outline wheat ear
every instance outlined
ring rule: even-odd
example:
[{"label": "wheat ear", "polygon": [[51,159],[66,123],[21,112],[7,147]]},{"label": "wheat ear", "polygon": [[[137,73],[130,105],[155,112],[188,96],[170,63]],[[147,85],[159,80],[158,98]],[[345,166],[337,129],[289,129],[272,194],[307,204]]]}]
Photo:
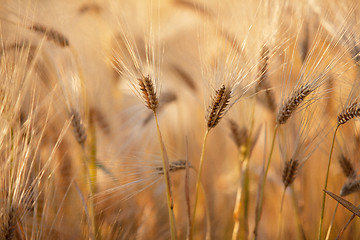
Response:
[{"label": "wheat ear", "polygon": [[297,108],[304,100],[313,90],[308,84],[301,86],[298,90],[294,91],[291,95],[281,106],[278,113],[277,118],[277,124],[285,124],[286,122],[292,115],[296,110]]},{"label": "wheat ear", "polygon": [[225,113],[228,109],[229,103],[231,96],[231,89],[223,85],[215,91],[215,95],[212,97],[212,101],[210,106],[208,107],[207,112],[206,118],[207,124],[207,129],[205,133],[203,141],[202,150],[199,163],[199,167],[196,184],[195,200],[193,213],[192,218],[192,224],[190,238],[192,238],[194,231],[194,225],[196,212],[197,208],[199,191],[201,183],[201,177],[204,160],[205,151],[208,135],[211,129],[215,127],[223,117]]},{"label": "wheat ear", "polygon": [[360,109],[356,101],[349,106],[343,109],[343,110],[338,116],[338,124],[345,124],[345,123],[353,118],[358,117],[360,116]]},{"label": "wheat ear", "polygon": [[37,33],[42,35],[49,41],[53,42],[57,45],[64,48],[64,47],[68,47],[70,44],[68,38],[63,34],[56,30],[49,28],[46,27],[40,24],[36,23],[27,28]]},{"label": "wheat ear", "polygon": [[208,109],[207,118],[206,116],[208,130],[209,129],[213,128],[217,125],[224,115],[224,114],[228,108],[230,99],[231,97],[231,91],[230,89],[225,87],[225,85],[223,85],[218,89],[217,88],[215,96],[212,98],[212,102]]},{"label": "wheat ear", "polygon": [[171,240],[177,239],[176,226],[174,213],[173,208],[173,200],[171,187],[171,183],[169,171],[170,171],[170,166],[165,147],[162,137],[159,125],[157,114],[157,110],[159,101],[157,95],[153,81],[148,74],[148,76],[143,76],[138,79],[139,91],[144,102],[146,107],[153,111],[154,116],[156,124],[158,139],[160,145],[160,149],[162,161],[162,167],[166,185],[166,192],[168,209],[170,226],[171,236]]}]

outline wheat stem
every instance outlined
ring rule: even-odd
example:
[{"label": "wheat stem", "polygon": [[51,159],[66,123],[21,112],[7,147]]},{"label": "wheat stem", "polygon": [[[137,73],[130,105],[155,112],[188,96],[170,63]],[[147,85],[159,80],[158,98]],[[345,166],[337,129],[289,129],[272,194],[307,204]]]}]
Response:
[{"label": "wheat stem", "polygon": [[195,219],[197,207],[198,200],[199,194],[199,190],[201,183],[201,176],[203,165],[205,152],[206,142],[207,144],[207,139],[210,129],[208,128],[205,133],[203,141],[202,149],[199,166],[196,184],[195,200],[194,204],[194,208],[192,218],[192,224],[190,238],[191,240],[193,237],[195,223]]},{"label": "wheat stem", "polygon": [[295,190],[293,186],[294,185],[290,185],[291,197],[294,208],[295,214],[295,216],[297,228],[298,239],[300,239],[305,240],[306,238],[303,227],[302,226],[301,221],[298,204],[297,201],[298,198],[297,198]]},{"label": "wheat stem", "polygon": [[334,224],[334,222],[336,214],[339,204],[340,203],[337,203],[334,211],[333,214],[331,222],[328,228],[327,234],[325,238],[325,240],[328,240],[329,239],[333,224]]},{"label": "wheat stem", "polygon": [[239,162],[239,168],[241,175],[241,180],[237,192],[236,205],[235,203],[234,216],[235,220],[232,237],[233,240],[238,239],[248,239],[248,218],[249,196],[249,166],[250,156],[252,145],[252,135],[254,127],[255,120],[254,120],[256,100],[255,98],[252,105],[252,109],[250,123],[249,133],[248,137],[246,141],[246,148],[242,151],[240,145],[239,152],[239,158],[241,158]]},{"label": "wheat stem", "polygon": [[257,239],[257,237],[258,229],[261,217],[263,201],[263,198],[266,180],[270,165],[272,158],[277,132],[279,126],[280,125],[276,124],[273,135],[270,152],[265,170],[260,191],[259,200],[258,205],[256,209],[256,215],[254,233],[254,238]]},{"label": "wheat stem", "polygon": [[[335,129],[332,141],[329,157],[327,168],[326,177],[325,179],[324,190],[327,190],[327,186],[328,182],[329,173],[331,161],[333,151],[336,137],[336,134],[340,126],[340,124],[338,124]],[[324,215],[325,207],[326,196],[326,192],[324,191],[322,200],[322,204],[320,220],[318,235],[318,239],[321,240],[322,232],[322,228]]]},{"label": "wheat stem", "polygon": [[94,230],[96,240],[97,239],[101,239],[101,237],[99,234],[97,223],[95,218],[94,209],[94,200],[92,196],[96,193],[97,173],[96,155],[97,151],[96,146],[96,131],[94,122],[93,122],[90,117],[89,127],[89,131],[90,135],[89,139],[90,153],[88,165],[89,165],[89,172],[90,188],[90,192],[91,196],[89,202],[90,200],[90,208],[93,212],[92,219]]},{"label": "wheat stem", "polygon": [[171,235],[171,239],[173,240],[177,239],[176,226],[175,222],[175,218],[173,210],[173,201],[170,182],[169,168],[169,164],[165,150],[165,147],[162,138],[157,115],[155,110],[153,111],[156,124],[158,139],[160,146],[161,150],[162,166],[163,164],[165,182],[166,184],[166,192],[168,209],[170,226]]},{"label": "wheat stem", "polygon": [[344,226],[337,237],[336,240],[340,239],[347,228],[352,221],[356,216],[357,215],[353,214],[348,221]]}]

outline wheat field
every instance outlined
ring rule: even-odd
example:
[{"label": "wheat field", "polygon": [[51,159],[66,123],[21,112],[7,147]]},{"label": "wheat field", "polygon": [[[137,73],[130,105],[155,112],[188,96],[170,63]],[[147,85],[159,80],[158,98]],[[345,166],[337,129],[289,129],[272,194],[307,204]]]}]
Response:
[{"label": "wheat field", "polygon": [[360,24],[357,20],[360,9],[358,1],[310,0],[293,1],[279,0],[116,0],[0,0],[0,239],[190,239],[360,239],[360,179],[358,175],[360,152]]}]

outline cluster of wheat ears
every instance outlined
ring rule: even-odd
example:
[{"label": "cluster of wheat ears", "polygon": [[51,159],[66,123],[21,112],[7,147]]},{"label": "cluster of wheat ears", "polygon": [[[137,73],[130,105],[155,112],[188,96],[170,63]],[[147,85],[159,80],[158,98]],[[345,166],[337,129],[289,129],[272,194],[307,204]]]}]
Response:
[{"label": "cluster of wheat ears", "polygon": [[360,179],[358,175],[360,152],[360,131],[357,119],[360,114],[360,24],[357,20],[360,10],[357,1],[311,0],[292,1],[280,0],[138,0],[80,0],[0,0],[0,239],[6,239],[315,239],[360,239]]}]

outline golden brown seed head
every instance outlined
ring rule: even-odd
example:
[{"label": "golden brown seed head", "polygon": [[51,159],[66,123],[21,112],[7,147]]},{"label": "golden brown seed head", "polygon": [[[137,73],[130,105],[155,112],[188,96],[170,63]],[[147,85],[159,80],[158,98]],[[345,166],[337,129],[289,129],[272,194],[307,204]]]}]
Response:
[{"label": "golden brown seed head", "polygon": [[[179,161],[170,162],[169,170],[170,172],[174,172],[180,170],[184,170],[186,167],[187,161],[183,160],[177,160]],[[163,167],[159,167],[155,169],[158,171],[158,174],[164,174],[163,169]],[[193,166],[188,166],[191,167]]]},{"label": "golden brown seed head", "polygon": [[296,160],[290,159],[290,160],[286,162],[283,171],[282,176],[282,180],[284,184],[285,189],[286,188],[295,180],[296,174],[299,164],[298,160]]},{"label": "golden brown seed head", "polygon": [[229,125],[231,133],[230,134],[232,135],[230,135],[232,139],[238,148],[239,148],[245,144],[248,137],[248,132],[246,128],[244,127],[240,129],[239,125],[234,121],[233,120],[229,120]]},{"label": "golden brown seed head", "polygon": [[153,111],[157,111],[156,110],[158,106],[158,99],[156,95],[156,93],[153,82],[149,76],[147,76],[145,77],[139,78],[138,81],[140,87],[140,91],[142,95],[144,101],[147,107]]},{"label": "golden brown seed head", "polygon": [[358,192],[360,191],[360,180],[351,180],[347,182],[346,182],[343,186],[340,192],[340,196],[346,196],[353,193]]},{"label": "golden brown seed head", "polygon": [[345,123],[353,118],[358,117],[360,116],[360,109],[357,105],[357,102],[354,102],[354,103],[347,107],[343,109],[343,111],[339,114],[338,119],[338,124],[345,124]]},{"label": "golden brown seed head", "polygon": [[85,129],[80,116],[78,112],[77,111],[73,109],[70,113],[71,117],[71,123],[72,125],[75,138],[80,145],[81,143],[81,145],[85,143],[87,137]]},{"label": "golden brown seed head", "polygon": [[51,41],[60,46],[61,47],[67,47],[69,46],[69,42],[68,38],[63,35],[63,34],[53,29],[50,29],[46,27],[39,24],[35,24],[31,26],[30,25],[29,29],[42,35],[49,41]]},{"label": "golden brown seed head", "polygon": [[356,173],[354,169],[352,164],[348,158],[347,158],[342,154],[341,154],[338,160],[340,164],[342,170],[344,174],[347,178],[354,179],[356,177]]},{"label": "golden brown seed head", "polygon": [[313,90],[313,89],[308,86],[308,85],[304,85],[297,90],[293,92],[291,96],[283,103],[279,110],[277,117],[277,124],[285,124],[288,119],[289,119],[296,109],[304,100]]},{"label": "golden brown seed head", "polygon": [[229,104],[229,101],[231,97],[231,91],[224,86],[226,85],[222,85],[216,92],[215,96],[212,99],[212,104],[209,106],[208,111],[207,118],[206,116],[207,121],[207,125],[208,129],[214,128],[219,122],[222,118]]},{"label": "golden brown seed head", "polygon": [[1,221],[2,221],[1,231],[1,233],[2,239],[6,240],[10,240],[14,238],[14,235],[16,227],[16,212],[14,208],[15,207],[10,207],[10,208],[6,214],[3,214]]},{"label": "golden brown seed head", "polygon": [[270,90],[270,86],[268,82],[268,68],[269,54],[269,50],[266,46],[264,47],[263,48],[262,55],[260,60],[259,71],[259,79],[256,86],[256,92],[265,91],[265,96],[258,96],[259,100],[271,111],[274,112],[276,107],[275,104],[275,100],[273,92]]}]

